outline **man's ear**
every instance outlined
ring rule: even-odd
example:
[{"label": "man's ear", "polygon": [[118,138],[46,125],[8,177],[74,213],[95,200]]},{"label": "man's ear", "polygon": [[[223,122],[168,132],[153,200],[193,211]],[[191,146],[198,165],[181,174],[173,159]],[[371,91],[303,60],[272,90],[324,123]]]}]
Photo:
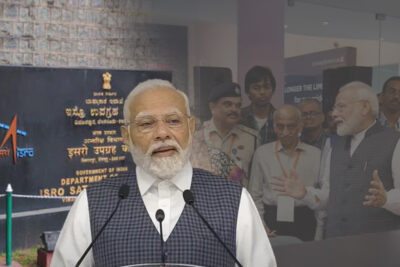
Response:
[{"label": "man's ear", "polygon": [[371,104],[367,101],[362,101],[362,111],[361,111],[364,116],[370,113],[372,113],[372,109]]},{"label": "man's ear", "polygon": [[129,131],[127,127],[130,127],[128,126],[123,125],[122,127],[121,125],[121,133],[124,143],[124,144],[129,145],[130,138],[129,133]]},{"label": "man's ear", "polygon": [[320,115],[321,117],[322,122],[323,124],[326,118],[324,113],[322,111]]},{"label": "man's ear", "polygon": [[189,130],[192,136],[193,136],[193,133],[194,135],[196,124],[195,126],[196,121],[195,117],[190,117],[189,122]]},{"label": "man's ear", "polygon": [[212,102],[210,102],[209,105],[210,112],[213,113],[213,111],[216,105],[216,103]]},{"label": "man's ear", "polygon": [[277,128],[275,123],[273,123],[273,128],[272,126],[273,131],[277,136],[278,134]]},{"label": "man's ear", "polygon": [[299,133],[301,134],[303,130],[304,125],[303,124],[302,120],[300,120],[299,124],[298,128],[299,126]]}]

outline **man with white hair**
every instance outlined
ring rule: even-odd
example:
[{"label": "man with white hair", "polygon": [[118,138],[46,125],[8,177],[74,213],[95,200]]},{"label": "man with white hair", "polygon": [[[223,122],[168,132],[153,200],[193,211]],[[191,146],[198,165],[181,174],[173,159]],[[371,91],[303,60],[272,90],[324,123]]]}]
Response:
[{"label": "man with white hair", "polygon": [[[278,140],[260,146],[255,152],[252,165],[249,189],[258,209],[266,224],[269,228],[275,231],[280,235],[285,235],[294,236],[304,241],[314,240],[316,229],[316,219],[313,211],[301,201],[288,197],[280,197],[273,191],[275,180],[280,181],[298,179],[307,185],[314,186],[317,181],[318,173],[319,169],[320,149],[304,143],[299,138],[302,128],[302,123],[300,110],[296,107],[291,105],[282,105],[273,113],[274,131]],[[282,217],[281,214],[287,214]]]},{"label": "man with white hair", "polygon": [[300,181],[290,181],[279,185],[280,194],[289,195],[295,198],[304,200],[310,208],[317,209],[326,206],[328,214],[325,232],[326,237],[333,237],[400,229],[400,134],[393,131],[389,128],[383,127],[377,120],[379,106],[378,100],[371,87],[361,82],[352,82],[340,88],[332,114],[337,125],[337,133],[340,137],[334,144],[324,164],[324,169],[322,175],[322,188],[305,187]]},{"label": "man with white hair", "polygon": [[[190,116],[188,101],[185,94],[175,89],[171,83],[161,80],[149,80],[138,85],[127,98],[124,105],[124,117],[126,124],[121,128],[124,141],[129,147],[137,169],[128,175],[105,180],[91,185],[81,193],[73,205],[60,234],[53,257],[52,267],[74,266],[94,237],[99,231],[118,203],[118,191],[123,183],[130,187],[129,195],[122,201],[114,216],[83,262],[82,266],[121,266],[147,263],[160,264],[161,253],[166,263],[173,263],[203,266],[234,266],[235,262],[199,218],[192,207],[187,206],[181,193],[190,188],[195,197],[194,205],[214,229],[230,251],[245,266],[276,266],[275,259],[261,220],[248,192],[237,184],[199,169],[193,169],[189,161],[192,135],[195,127],[194,118]],[[160,240],[160,222],[156,215],[158,208],[164,210],[162,246]]]}]

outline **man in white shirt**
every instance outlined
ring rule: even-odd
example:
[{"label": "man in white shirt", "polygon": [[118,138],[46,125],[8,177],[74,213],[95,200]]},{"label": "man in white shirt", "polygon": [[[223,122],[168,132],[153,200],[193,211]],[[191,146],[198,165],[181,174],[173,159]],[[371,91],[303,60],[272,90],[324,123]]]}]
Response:
[{"label": "man in white shirt", "polygon": [[279,235],[285,235],[294,236],[304,241],[314,240],[317,224],[314,211],[307,207],[303,201],[296,200],[290,197],[279,197],[273,190],[275,180],[294,179],[294,176],[302,180],[303,183],[310,186],[314,186],[317,182],[319,167],[320,149],[301,142],[299,136],[302,129],[302,123],[300,110],[294,106],[290,105],[283,105],[276,110],[274,114],[274,130],[279,140],[260,146],[255,152],[252,165],[249,189],[258,209],[266,224],[272,230],[276,230]]},{"label": "man in white shirt", "polygon": [[333,237],[391,230],[400,228],[400,160],[400,135],[388,128],[382,126],[376,121],[379,107],[378,100],[371,87],[361,82],[352,82],[342,87],[337,95],[334,109],[332,114],[337,124],[337,133],[340,137],[333,144],[332,149],[327,145],[331,142],[326,143],[329,151],[324,151],[325,158],[322,167],[321,177],[322,188],[307,187],[298,180],[287,181],[278,185],[278,189],[282,195],[288,195],[306,202],[309,207],[315,209],[326,207],[328,213],[326,231],[326,237]]},{"label": "man in white shirt", "polygon": [[[193,208],[185,204],[181,193],[189,188],[195,196],[194,205],[210,224],[243,266],[276,266],[274,255],[256,208],[248,192],[236,184],[201,170],[192,168],[188,159],[190,154],[191,139],[194,129],[194,119],[190,115],[187,97],[170,83],[162,80],[149,80],[138,85],[128,96],[124,105],[124,117],[127,123],[122,128],[122,134],[125,142],[129,147],[137,167],[135,172],[123,177],[108,179],[92,185],[82,192],[73,205],[60,234],[53,256],[51,267],[74,266],[117,205],[118,201],[118,191],[123,183],[130,187],[129,195],[121,201],[113,217],[80,266],[120,266],[147,263],[160,263],[162,253],[167,263],[175,263],[205,266],[233,266],[235,262],[197,216]],[[160,243],[160,225],[155,216],[157,209],[163,209],[165,216],[163,223],[163,249]]]}]

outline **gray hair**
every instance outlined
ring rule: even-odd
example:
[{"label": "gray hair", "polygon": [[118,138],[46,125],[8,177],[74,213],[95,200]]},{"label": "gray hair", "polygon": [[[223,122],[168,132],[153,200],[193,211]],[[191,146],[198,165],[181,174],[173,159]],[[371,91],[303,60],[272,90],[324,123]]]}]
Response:
[{"label": "gray hair", "polygon": [[298,121],[299,123],[302,119],[302,115],[300,110],[297,106],[289,104],[284,104],[274,111],[273,116],[273,121],[275,125],[276,119],[276,118],[279,112],[283,109],[291,109],[295,111],[297,113],[298,117]]},{"label": "gray hair", "polygon": [[165,80],[157,79],[150,79],[145,81],[138,84],[129,94],[126,98],[124,103],[123,110],[123,114],[124,120],[125,122],[129,122],[130,118],[130,105],[134,100],[137,95],[146,91],[159,88],[169,88],[175,90],[184,98],[186,110],[187,113],[190,117],[190,111],[189,102],[188,98],[184,92],[177,90],[171,82]]},{"label": "gray hair", "polygon": [[377,97],[376,94],[372,88],[372,87],[365,83],[358,81],[348,83],[339,89],[339,93],[347,91],[354,91],[354,95],[358,101],[367,101],[370,105],[371,111],[374,118],[377,118],[379,114],[379,102]]}]

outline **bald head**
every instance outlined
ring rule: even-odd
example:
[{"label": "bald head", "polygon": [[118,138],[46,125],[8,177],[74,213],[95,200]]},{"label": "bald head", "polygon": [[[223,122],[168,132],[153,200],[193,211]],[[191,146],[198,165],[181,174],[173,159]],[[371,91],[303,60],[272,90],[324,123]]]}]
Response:
[{"label": "bald head", "polygon": [[129,122],[131,118],[131,106],[133,102],[140,102],[135,100],[139,95],[145,92],[149,91],[153,92],[155,98],[163,99],[156,94],[155,90],[160,90],[164,91],[165,90],[173,92],[179,95],[183,98],[186,112],[186,114],[190,116],[190,111],[189,102],[186,94],[176,89],[173,84],[168,81],[159,79],[151,79],[144,82],[138,84],[129,94],[126,98],[124,103],[123,112],[125,122]]},{"label": "bald head", "polygon": [[153,114],[162,114],[177,113],[189,116],[188,112],[186,108],[186,102],[184,97],[177,90],[166,87],[159,87],[157,88],[149,89],[142,92],[138,94],[134,97],[130,103],[129,107],[130,113],[129,121],[133,121],[139,116],[145,116]]},{"label": "bald head", "polygon": [[301,111],[296,107],[292,105],[284,104],[275,111],[273,117],[274,115],[274,121],[275,121],[280,118],[285,117],[283,118],[287,118],[289,117],[299,121],[301,120]]},{"label": "bald head", "polygon": [[277,109],[274,113],[274,130],[279,140],[284,148],[290,150],[295,148],[298,143],[299,135],[302,130],[301,114],[300,110],[296,107],[292,105],[283,105]]}]

